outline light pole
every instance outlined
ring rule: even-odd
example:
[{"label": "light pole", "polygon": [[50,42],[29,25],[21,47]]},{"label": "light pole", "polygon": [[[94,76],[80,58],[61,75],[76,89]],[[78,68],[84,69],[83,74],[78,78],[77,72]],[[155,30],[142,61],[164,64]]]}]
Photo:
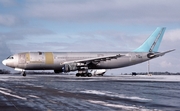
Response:
[{"label": "light pole", "polygon": [[151,75],[149,74],[150,66],[149,61],[148,59],[147,68],[147,75]]}]

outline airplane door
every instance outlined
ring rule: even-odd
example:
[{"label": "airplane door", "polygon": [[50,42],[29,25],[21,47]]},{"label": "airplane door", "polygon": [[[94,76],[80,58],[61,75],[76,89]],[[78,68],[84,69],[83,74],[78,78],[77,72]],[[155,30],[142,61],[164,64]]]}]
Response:
[{"label": "airplane door", "polygon": [[26,54],[25,53],[21,53],[20,55],[19,53],[18,59],[18,63],[21,64],[25,64],[26,63],[25,56],[26,58]]},{"label": "airplane door", "polygon": [[26,53],[20,53],[18,56],[18,63],[17,67],[22,68],[22,69],[26,68]]}]

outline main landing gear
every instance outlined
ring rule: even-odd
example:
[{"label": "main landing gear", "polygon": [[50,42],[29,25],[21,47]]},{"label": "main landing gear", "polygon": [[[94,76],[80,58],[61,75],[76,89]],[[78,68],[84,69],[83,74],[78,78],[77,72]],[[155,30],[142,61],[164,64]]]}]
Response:
[{"label": "main landing gear", "polygon": [[76,73],[76,77],[80,77],[78,76],[85,77],[91,77],[93,75],[90,73]]},{"label": "main landing gear", "polygon": [[76,73],[76,77],[80,77],[78,76],[85,77],[91,77],[92,75],[90,72],[89,74],[87,69],[83,69],[85,70],[78,70],[78,73]]}]

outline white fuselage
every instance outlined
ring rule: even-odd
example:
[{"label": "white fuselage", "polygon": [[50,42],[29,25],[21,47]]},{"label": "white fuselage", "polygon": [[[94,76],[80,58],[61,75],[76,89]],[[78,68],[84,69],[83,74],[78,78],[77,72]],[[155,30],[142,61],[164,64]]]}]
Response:
[{"label": "white fuselage", "polygon": [[27,70],[62,70],[63,64],[69,61],[73,61],[87,59],[112,55],[118,55],[116,54],[124,55],[121,57],[108,60],[104,60],[97,62],[90,63],[92,64],[87,67],[90,69],[106,69],[119,68],[128,66],[143,62],[149,60],[149,59],[147,56],[148,53],[132,52],[27,52],[23,53],[19,53],[12,56],[3,61],[5,65],[9,66],[9,67]]}]

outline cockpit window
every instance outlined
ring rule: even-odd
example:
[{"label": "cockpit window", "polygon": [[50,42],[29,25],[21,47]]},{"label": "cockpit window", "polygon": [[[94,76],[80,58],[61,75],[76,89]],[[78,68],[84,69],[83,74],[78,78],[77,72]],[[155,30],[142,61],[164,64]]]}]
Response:
[{"label": "cockpit window", "polygon": [[39,52],[39,55],[42,55],[42,52]]},{"label": "cockpit window", "polygon": [[10,55],[9,57],[6,58],[9,59]]},{"label": "cockpit window", "polygon": [[12,56],[10,56],[6,59],[14,59],[14,57]]}]

